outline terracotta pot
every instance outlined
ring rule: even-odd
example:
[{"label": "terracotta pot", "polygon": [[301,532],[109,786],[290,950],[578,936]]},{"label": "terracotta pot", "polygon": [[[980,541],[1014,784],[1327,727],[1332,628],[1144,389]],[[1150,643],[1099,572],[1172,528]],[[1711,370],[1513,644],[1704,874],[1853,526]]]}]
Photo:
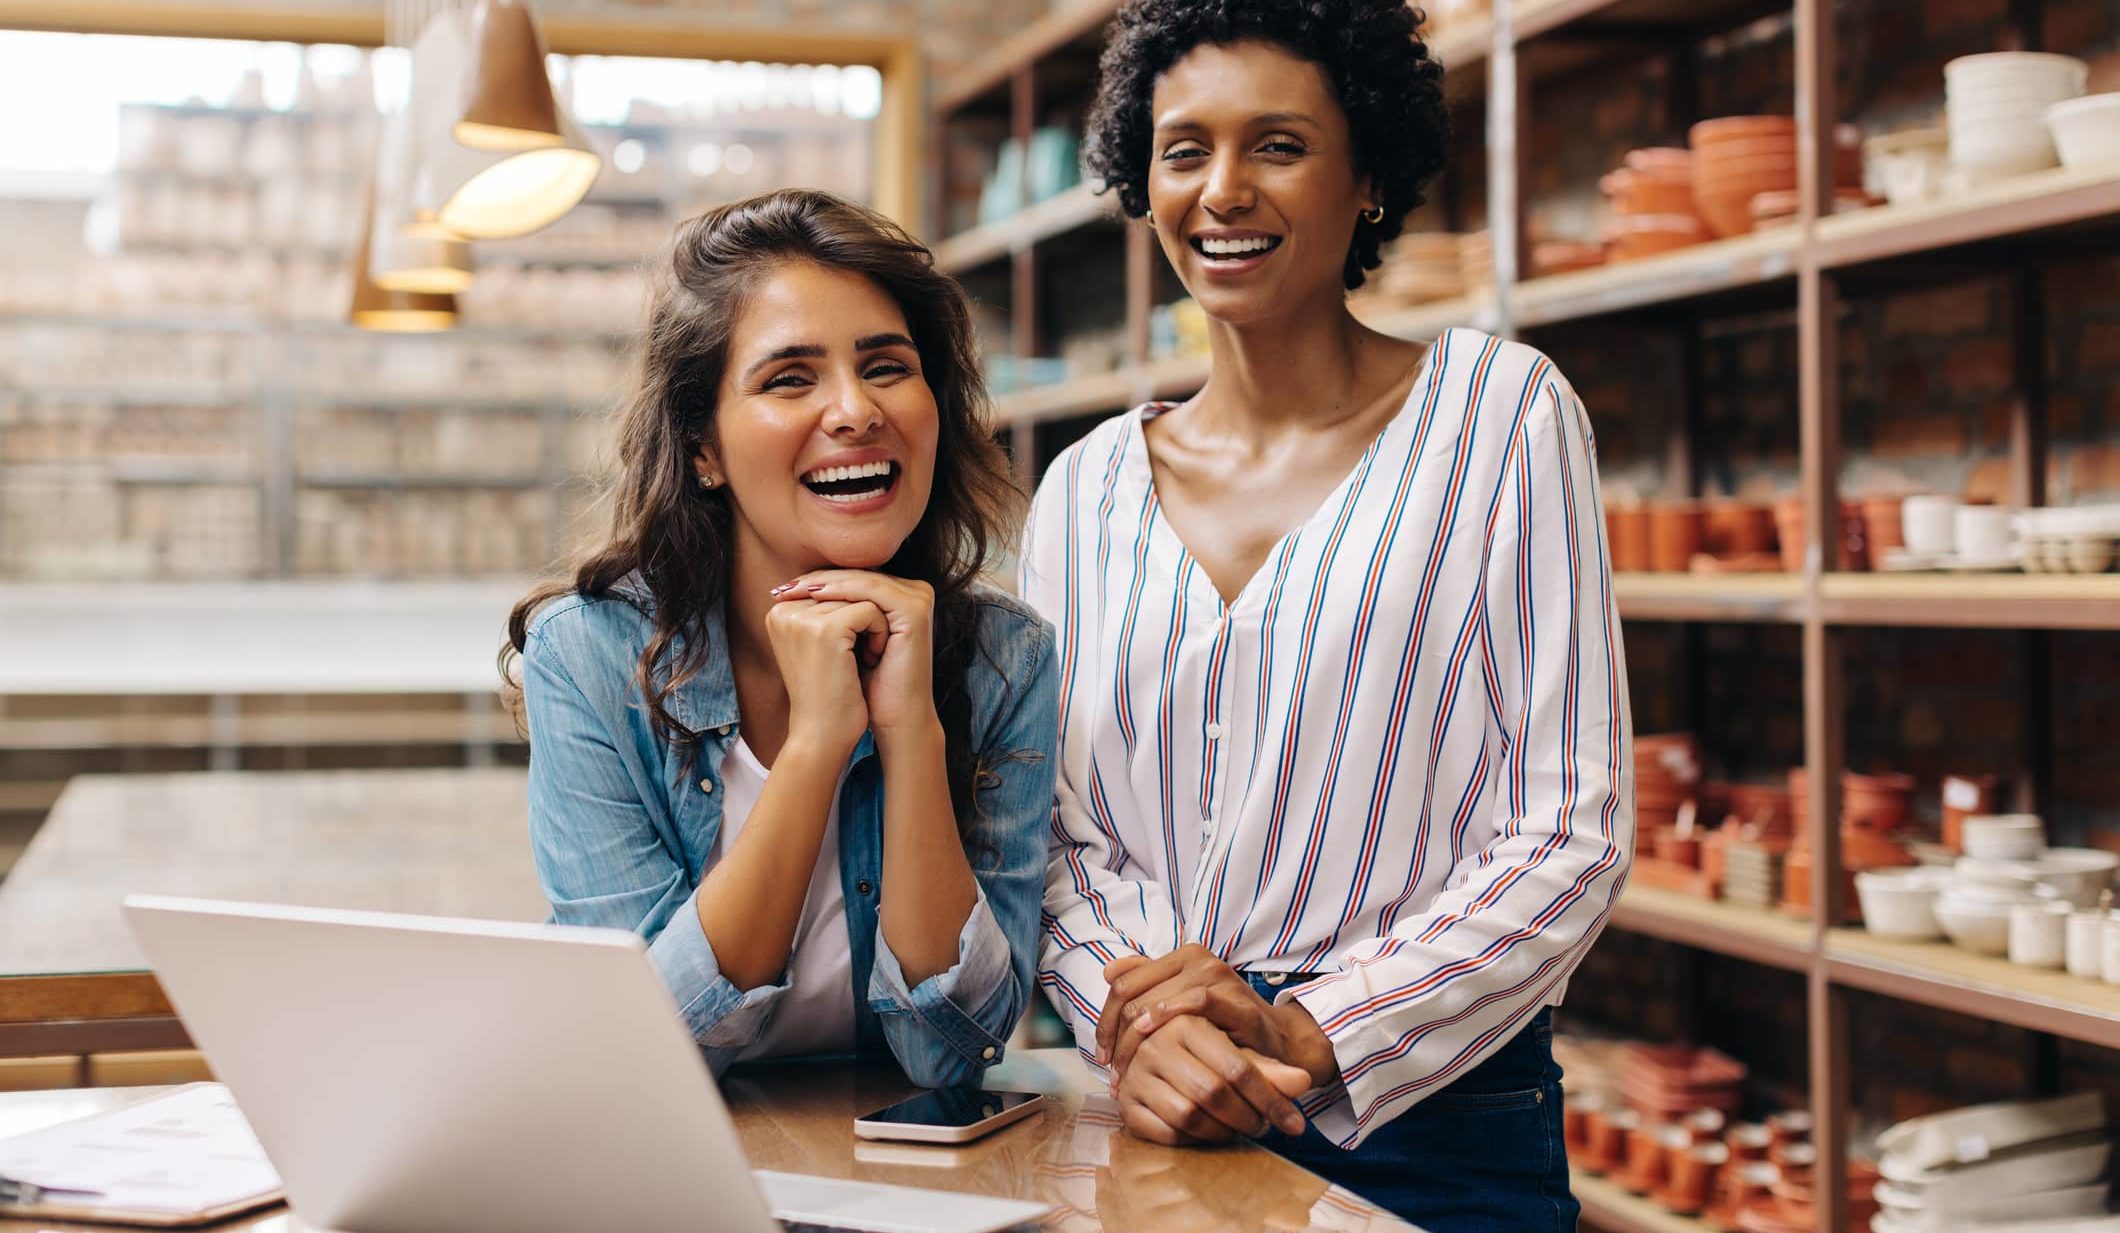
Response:
[{"label": "terracotta pot", "polygon": [[1859,503],[1872,562],[1885,551],[1904,547],[1902,516],[1903,497],[1869,497]]},{"label": "terracotta pot", "polygon": [[1669,1210],[1687,1216],[1698,1214],[1707,1206],[1713,1182],[1718,1172],[1728,1164],[1730,1153],[1725,1145],[1711,1142],[1696,1144],[1684,1151],[1673,1154],[1668,1165],[1669,1179],[1656,1195],[1657,1202]]},{"label": "terracotta pot", "polygon": [[1671,216],[1694,217],[1693,183],[1690,167],[1658,174],[1622,168],[1599,181],[1615,214],[1622,217],[1641,216]]},{"label": "terracotta pot", "polygon": [[1588,1172],[1606,1173],[1622,1167],[1626,1158],[1628,1135],[1639,1123],[1638,1116],[1629,1109],[1593,1110],[1588,1117],[1585,1132],[1589,1150],[1581,1164]]},{"label": "terracotta pot", "polygon": [[1597,267],[1606,263],[1606,254],[1603,245],[1568,241],[1550,241],[1534,244],[1531,249],[1530,266],[1533,277],[1572,272]]},{"label": "terracotta pot", "polygon": [[1912,777],[1904,775],[1864,775],[1848,772],[1842,778],[1842,822],[1844,827],[1857,827],[1883,832],[1899,829],[1909,820],[1915,783]]},{"label": "terracotta pot", "polygon": [[1791,573],[1801,573],[1804,567],[1805,543],[1803,499],[1799,494],[1778,498],[1771,508],[1784,570]]},{"label": "terracotta pot", "polygon": [[1740,1162],[1722,1171],[1709,1207],[1702,1215],[1703,1222],[1721,1233],[1739,1233],[1742,1219],[1746,1211],[1771,1198],[1770,1187],[1780,1174],[1776,1165],[1762,1161]]},{"label": "terracotta pot", "polygon": [[1619,262],[1643,259],[1704,242],[1708,237],[1708,230],[1689,208],[1685,213],[1632,214],[1616,217],[1609,222],[1606,232],[1613,260]]},{"label": "terracotta pot", "polygon": [[1748,1162],[1764,1160],[1769,1147],[1773,1141],[1772,1132],[1766,1125],[1759,1123],[1745,1123],[1730,1127],[1724,1137],[1725,1144],[1731,1149],[1733,1161]]},{"label": "terracotta pot", "polygon": [[1765,115],[1723,117],[1702,121],[1693,125],[1689,132],[1689,144],[1696,154],[1703,148],[1749,137],[1786,135],[1793,142],[1797,126],[1793,116]]},{"label": "terracotta pot", "polygon": [[1770,1116],[1766,1121],[1772,1145],[1782,1147],[1794,1144],[1809,1144],[1813,1134],[1814,1120],[1809,1110],[1791,1109]]},{"label": "terracotta pot", "polygon": [[1700,548],[1701,516],[1698,507],[1692,501],[1666,501],[1652,504],[1650,513],[1651,566],[1659,572],[1686,572],[1690,567],[1692,557]]},{"label": "terracotta pot", "polygon": [[[1914,864],[1913,858],[1903,847],[1880,834],[1867,830],[1845,827],[1842,834],[1842,866],[1851,873],[1886,868],[1894,868]],[[1859,905],[1853,905],[1850,913],[1859,912]]]},{"label": "terracotta pot", "polygon": [[1963,852],[1963,824],[1966,817],[1985,815],[1996,812],[1998,796],[1998,778],[1993,775],[1951,775],[1944,779],[1941,790],[1942,806],[1942,842],[1954,852]]},{"label": "terracotta pot", "polygon": [[1842,523],[1838,567],[1843,572],[1867,572],[1872,567],[1872,554],[1868,545],[1867,531],[1858,502],[1844,501],[1841,506]]},{"label": "terracotta pot", "polygon": [[1636,1194],[1646,1194],[1660,1187],[1666,1179],[1668,1162],[1664,1132],[1673,1129],[1667,1123],[1636,1128],[1627,1132],[1626,1168],[1618,1180],[1622,1187]]},{"label": "terracotta pot", "polygon": [[1772,508],[1759,503],[1726,500],[1707,503],[1704,511],[1703,538],[1705,550],[1715,555],[1724,556],[1772,551],[1775,543],[1775,523]]},{"label": "terracotta pot", "polygon": [[1638,504],[1615,505],[1608,510],[1613,570],[1625,572],[1647,571],[1651,563],[1650,538],[1650,515],[1646,506]]},{"label": "terracotta pot", "polygon": [[1656,859],[1697,870],[1701,863],[1701,839],[1692,835],[1681,836],[1674,833],[1667,832],[1656,835],[1654,848]]},{"label": "terracotta pot", "polygon": [[1693,161],[1693,153],[1690,149],[1671,147],[1650,147],[1630,151],[1624,158],[1624,166],[1629,169],[1654,173],[1690,173]]}]

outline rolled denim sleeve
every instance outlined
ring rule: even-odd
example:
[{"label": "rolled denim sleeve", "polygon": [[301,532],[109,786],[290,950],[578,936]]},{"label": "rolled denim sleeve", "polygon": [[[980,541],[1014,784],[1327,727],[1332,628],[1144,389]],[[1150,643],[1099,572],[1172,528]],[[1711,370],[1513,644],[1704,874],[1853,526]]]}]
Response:
[{"label": "rolled denim sleeve", "polygon": [[649,943],[647,954],[717,1073],[766,1029],[785,983],[740,990],[722,974],[712,947],[700,924],[692,881],[657,828],[649,770],[623,754],[608,725],[568,670],[563,652],[550,634],[539,630],[530,637],[523,659],[524,702],[530,735],[529,826],[536,869],[555,923],[618,928],[634,931]]},{"label": "rolled denim sleeve", "polygon": [[901,965],[879,923],[869,997],[895,1055],[903,1058],[931,1053],[928,1044],[938,1035],[958,1058],[978,1058],[982,1066],[1000,1058],[1011,1017],[998,1036],[986,1024],[1000,1022],[1008,1012],[993,1004],[1009,995],[1011,949],[981,886],[958,939],[956,964],[908,989]]},{"label": "rolled denim sleeve", "polygon": [[895,1057],[914,1083],[932,1088],[970,1083],[1005,1056],[1005,1045],[1035,988],[1047,837],[1052,809],[1057,733],[1057,681],[1049,626],[1027,614],[1010,617],[1021,648],[1009,675],[1006,698],[979,747],[973,812],[977,820],[970,847],[979,896],[958,937],[958,963],[910,988],[879,927],[869,995]]}]

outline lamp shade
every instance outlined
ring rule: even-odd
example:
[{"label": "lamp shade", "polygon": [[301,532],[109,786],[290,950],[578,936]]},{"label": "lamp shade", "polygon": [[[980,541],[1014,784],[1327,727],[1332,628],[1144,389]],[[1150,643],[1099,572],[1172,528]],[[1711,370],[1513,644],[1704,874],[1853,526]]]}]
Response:
[{"label": "lamp shade", "polygon": [[372,258],[372,238],[376,221],[376,206],[371,198],[352,268],[353,284],[348,320],[357,327],[380,332],[435,332],[452,328],[457,322],[457,303],[455,295],[391,291],[378,286],[369,275]]},{"label": "lamp shade", "polygon": [[457,141],[454,132],[469,44],[468,15],[460,10],[446,10],[436,15],[414,44],[410,121],[420,158],[411,201],[420,215],[433,218],[450,231],[473,240],[510,238],[535,232],[564,215],[587,195],[602,168],[602,158],[591,148],[564,109],[554,104],[561,144],[514,152],[473,149]]},{"label": "lamp shade", "polygon": [[468,243],[429,216],[422,216],[411,199],[419,165],[407,110],[385,115],[381,152],[377,169],[376,200],[369,243],[368,277],[383,291],[447,294],[466,290],[472,282],[472,260]]},{"label": "lamp shade", "polygon": [[462,113],[452,131],[457,142],[478,149],[514,151],[560,146],[565,142],[546,65],[545,48],[530,10],[517,0],[479,0],[471,19],[468,93]]}]

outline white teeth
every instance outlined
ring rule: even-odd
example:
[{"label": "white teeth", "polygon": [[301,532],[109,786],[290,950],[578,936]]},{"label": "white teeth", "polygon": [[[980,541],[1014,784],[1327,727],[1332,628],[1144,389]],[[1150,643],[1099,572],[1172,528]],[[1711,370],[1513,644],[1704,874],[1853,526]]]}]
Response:
[{"label": "white teeth", "polygon": [[805,474],[803,480],[810,483],[834,482],[875,477],[887,477],[890,473],[892,464],[886,460],[857,465],[821,468]]},{"label": "white teeth", "polygon": [[1200,243],[1204,252],[1212,256],[1234,256],[1266,251],[1274,245],[1272,237],[1252,237],[1234,240],[1203,238]]}]

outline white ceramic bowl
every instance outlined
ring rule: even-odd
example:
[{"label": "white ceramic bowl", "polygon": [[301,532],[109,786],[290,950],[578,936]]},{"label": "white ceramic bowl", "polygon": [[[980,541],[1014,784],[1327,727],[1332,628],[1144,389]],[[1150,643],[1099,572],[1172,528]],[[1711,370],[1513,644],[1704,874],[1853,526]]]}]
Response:
[{"label": "white ceramic bowl", "polygon": [[1934,913],[1944,933],[1955,944],[1974,953],[2000,957],[2008,952],[2011,905],[1971,899],[1952,893],[1948,893],[1935,900]]},{"label": "white ceramic bowl", "polygon": [[2059,898],[2078,908],[2090,908],[2097,905],[2100,894],[2112,885],[2115,870],[2120,868],[2120,856],[2100,849],[2078,848],[2054,848],[2032,863],[2039,881],[2053,888]]},{"label": "white ceramic bowl", "polygon": [[2073,168],[2120,163],[2120,93],[2107,93],[2073,98],[2053,104],[2046,109],[2045,115],[2062,165]]},{"label": "white ceramic bowl", "polygon": [[1976,1197],[1957,1203],[1926,1202],[1919,1193],[1884,1181],[1876,1187],[1875,1197],[1890,1216],[1889,1226],[1910,1233],[1953,1233],[1963,1226],[2015,1221],[2054,1220],[2102,1214],[2109,1187],[2104,1183],[2040,1191],[2028,1194]]},{"label": "white ceramic bowl", "polygon": [[1880,936],[1908,940],[1926,940],[1941,937],[1942,929],[1934,910],[1940,890],[1935,870],[1909,869],[1858,872],[1855,882],[1864,925],[1869,931]]},{"label": "white ceramic bowl", "polygon": [[2088,65],[2080,59],[2056,53],[2009,51],[1962,56],[1945,63],[1944,72],[1947,88],[1998,82],[2059,82],[2072,85],[2076,93],[2081,93],[2088,79]]},{"label": "white ceramic bowl", "polygon": [[2007,1150],[1978,1163],[1908,1171],[1887,1158],[1880,1162],[1880,1170],[1896,1190],[1904,1190],[1914,1203],[1934,1208],[1982,1202],[2086,1185],[2101,1176],[2111,1155],[2112,1144],[2096,1131]]},{"label": "white ceramic bowl", "polygon": [[2045,830],[2041,817],[2031,814],[1972,815],[1964,820],[1962,833],[1965,855],[1984,860],[2013,861],[2034,859],[2046,850]]}]

